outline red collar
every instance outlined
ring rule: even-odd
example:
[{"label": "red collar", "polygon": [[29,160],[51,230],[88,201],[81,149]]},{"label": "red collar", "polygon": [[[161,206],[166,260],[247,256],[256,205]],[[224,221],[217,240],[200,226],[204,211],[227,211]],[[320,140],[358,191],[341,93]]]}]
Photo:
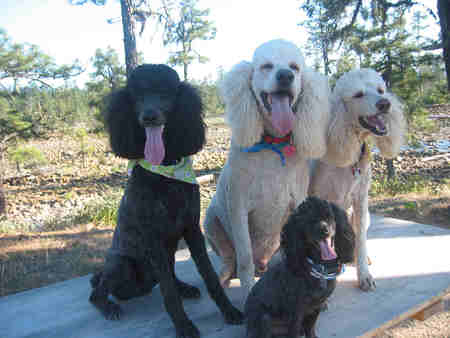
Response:
[{"label": "red collar", "polygon": [[288,134],[288,135],[281,137],[276,137],[268,135],[264,135],[263,138],[264,142],[268,144],[278,144],[286,142],[286,143],[290,143],[291,139],[291,134]]}]

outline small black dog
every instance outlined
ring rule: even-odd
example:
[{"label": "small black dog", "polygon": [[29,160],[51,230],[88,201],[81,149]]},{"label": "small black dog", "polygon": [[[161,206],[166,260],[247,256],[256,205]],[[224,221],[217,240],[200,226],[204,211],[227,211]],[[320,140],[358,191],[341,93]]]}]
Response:
[{"label": "small black dog", "polygon": [[288,337],[293,338],[303,334],[309,338],[316,337],[315,330],[315,323],[326,299],[332,294],[336,285],[336,276],[341,272],[342,264],[353,261],[353,256],[355,241],[355,236],[345,212],[334,204],[315,197],[308,197],[294,212],[283,227],[280,244],[284,259],[270,268],[255,285],[248,296],[245,307],[245,313],[247,317],[247,338],[271,338],[275,322],[287,327]]},{"label": "small black dog", "polygon": [[119,319],[121,312],[120,306],[107,298],[109,294],[124,300],[150,293],[154,286],[159,282],[166,309],[176,328],[177,337],[199,337],[199,331],[186,315],[182,303],[182,298],[197,298],[201,295],[198,289],[179,280],[174,273],[175,253],[179,240],[184,237],[198,270],[206,283],[208,291],[222,312],[227,323],[240,324],[243,320],[243,314],[232,305],[221,286],[207,254],[204,238],[199,226],[200,210],[199,186],[193,180],[189,156],[199,152],[205,143],[205,127],[200,96],[193,86],[180,81],[176,71],[165,65],[145,64],[138,67],[131,74],[126,87],[112,94],[105,117],[113,152],[121,157],[133,160],[128,183],[119,208],[117,226],[115,230],[112,245],[106,257],[104,268],[91,279],[93,290],[89,299],[103,314],[107,319]]}]

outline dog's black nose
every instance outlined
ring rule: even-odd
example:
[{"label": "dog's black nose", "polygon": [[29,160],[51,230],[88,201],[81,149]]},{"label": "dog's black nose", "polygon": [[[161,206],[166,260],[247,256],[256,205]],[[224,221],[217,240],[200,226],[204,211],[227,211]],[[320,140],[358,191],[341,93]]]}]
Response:
[{"label": "dog's black nose", "polygon": [[381,98],[376,104],[376,106],[379,112],[383,112],[383,113],[388,111],[391,105],[390,101],[388,99],[384,98]]},{"label": "dog's black nose", "polygon": [[329,227],[323,222],[321,222],[319,230],[320,231],[320,235],[323,236],[328,236],[330,233]]},{"label": "dog's black nose", "polygon": [[140,118],[141,122],[144,126],[155,126],[160,125],[164,123],[164,119],[161,113],[156,111],[151,110],[147,110],[142,113]]},{"label": "dog's black nose", "polygon": [[291,85],[294,79],[294,73],[290,70],[286,69],[282,69],[278,71],[276,75],[276,78],[278,82],[281,86],[287,86]]},{"label": "dog's black nose", "polygon": [[321,235],[327,237],[329,236],[330,232],[328,229],[329,228],[322,228],[320,231]]}]

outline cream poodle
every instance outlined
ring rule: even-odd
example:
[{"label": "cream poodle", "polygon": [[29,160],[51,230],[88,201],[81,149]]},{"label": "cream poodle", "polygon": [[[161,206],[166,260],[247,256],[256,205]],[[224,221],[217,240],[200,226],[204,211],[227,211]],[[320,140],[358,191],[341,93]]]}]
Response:
[{"label": "cream poodle", "polygon": [[219,179],[216,192],[207,211],[204,226],[207,238],[215,251],[223,259],[223,267],[219,275],[222,285],[228,285],[231,278],[237,276],[247,293],[254,284],[255,265],[257,272],[264,272],[268,261],[279,246],[281,228],[292,210],[304,200],[307,194],[309,180],[308,159],[322,157],[326,151],[327,127],[329,123],[329,88],[326,78],[306,67],[301,51],[293,43],[283,40],[272,40],[261,45],[255,50],[252,62],[244,61],[234,66],[225,77],[220,90],[226,105],[226,117],[232,132],[230,153]]},{"label": "cream poodle", "polygon": [[368,193],[371,181],[370,148],[368,141],[372,139],[384,157],[389,158],[396,156],[402,143],[405,127],[402,105],[394,95],[387,91],[385,83],[379,74],[371,69],[360,69],[351,71],[343,75],[337,82],[331,97],[331,112],[332,116],[328,133],[327,151],[324,157],[316,162],[312,172],[309,193],[332,202],[348,211],[356,236],[356,256],[357,273],[360,289],[367,291],[375,288],[375,282],[369,271],[366,240],[367,231],[370,224],[370,218],[368,208]]}]

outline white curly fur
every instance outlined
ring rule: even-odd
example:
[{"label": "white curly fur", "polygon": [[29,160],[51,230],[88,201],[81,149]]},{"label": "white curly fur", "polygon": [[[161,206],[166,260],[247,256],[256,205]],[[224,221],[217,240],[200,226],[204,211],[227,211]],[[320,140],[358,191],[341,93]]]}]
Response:
[{"label": "white curly fur", "polygon": [[[305,65],[302,53],[293,43],[283,40],[273,40],[259,46],[255,51],[252,62],[242,61],[235,66],[226,75],[220,87],[226,107],[226,117],[232,132],[231,146],[227,161],[221,173],[215,194],[207,211],[204,226],[207,237],[215,251],[223,258],[224,266],[220,275],[221,281],[225,286],[236,273],[247,292],[254,284],[255,262],[260,269],[264,269],[267,262],[278,247],[281,228],[291,209],[297,206],[306,197],[309,180],[308,158],[320,158],[325,154],[329,119],[329,90],[327,78],[309,69]],[[276,128],[272,125],[270,113],[264,106],[261,96],[262,92],[277,92],[277,73],[288,69],[294,75],[291,87],[293,96],[290,103],[294,109],[293,142],[297,150],[296,154],[286,159],[286,166],[282,165],[279,155],[269,149],[254,153],[244,153],[241,148],[251,146],[260,141],[263,134],[279,136]]]},{"label": "white curly fur", "polygon": [[[366,291],[375,288],[375,282],[369,271],[366,241],[367,230],[370,225],[370,217],[368,209],[368,192],[371,181],[370,150],[368,145],[365,153],[361,157],[361,150],[362,144],[372,138],[380,150],[381,154],[388,158],[392,158],[399,152],[405,129],[405,122],[401,102],[391,93],[387,92],[384,81],[378,73],[371,69],[361,69],[351,71],[343,75],[337,82],[332,94],[331,103],[332,118],[329,126],[327,154],[316,162],[312,172],[309,193],[336,203],[349,212],[352,225],[356,234],[356,251],[357,271],[360,288]],[[387,133],[382,136],[378,135],[363,127],[360,122],[360,117],[375,116],[377,113],[384,122]],[[385,113],[381,114],[377,103],[387,101],[391,104]]]},{"label": "white curly fur", "polygon": [[[403,112],[403,106],[393,94],[387,91],[384,81],[378,73],[372,69],[363,68],[345,73],[337,82],[331,98],[331,105],[332,119],[329,127],[327,152],[325,156],[326,160],[339,166],[346,166],[355,163],[358,158],[358,152],[348,151],[360,146],[361,142],[371,134],[359,124],[358,117],[371,115],[376,113],[375,103],[382,98],[388,99],[391,105],[389,113],[383,116],[388,132],[387,136],[379,136],[372,134],[374,141],[384,157],[391,158],[397,155],[403,142],[405,123]],[[354,95],[361,91],[364,95],[360,98],[355,98]],[[383,91],[381,95],[377,90]]]}]

